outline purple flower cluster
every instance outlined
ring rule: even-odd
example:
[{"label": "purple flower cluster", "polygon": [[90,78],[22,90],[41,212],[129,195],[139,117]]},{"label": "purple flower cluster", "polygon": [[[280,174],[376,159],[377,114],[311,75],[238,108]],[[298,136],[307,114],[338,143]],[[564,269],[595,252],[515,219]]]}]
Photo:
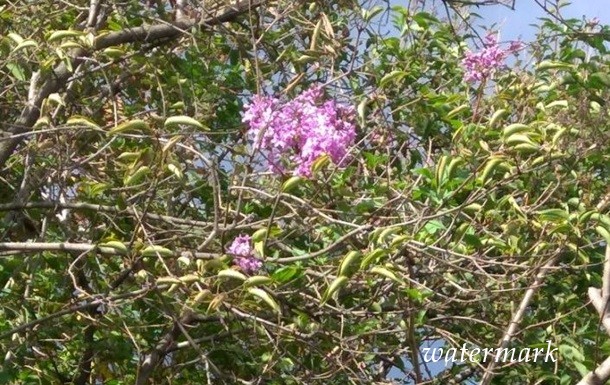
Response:
[{"label": "purple flower cluster", "polygon": [[323,93],[321,88],[315,87],[302,93],[291,101],[282,102],[276,98],[265,96],[255,96],[250,104],[246,105],[242,121],[249,125],[249,135],[254,142],[255,148],[263,150],[267,157],[271,171],[279,173],[284,173],[283,161],[297,165],[294,171],[295,175],[310,177],[312,163],[322,155],[328,155],[335,164],[341,165],[355,139],[355,113],[354,108],[338,104],[333,100],[322,102]]},{"label": "purple flower cluster", "polygon": [[462,62],[465,69],[465,81],[470,82],[482,81],[492,76],[494,72],[502,67],[507,56],[512,53],[515,53],[523,48],[524,44],[520,41],[512,41],[507,49],[501,48],[498,43],[498,36],[494,33],[489,33],[484,40],[484,48],[478,52],[467,52]]},{"label": "purple flower cluster", "polygon": [[251,237],[248,235],[240,235],[233,240],[232,244],[228,247],[228,252],[234,256],[234,263],[247,273],[252,273],[258,271],[262,266],[262,261],[254,257],[253,250],[251,246]]}]

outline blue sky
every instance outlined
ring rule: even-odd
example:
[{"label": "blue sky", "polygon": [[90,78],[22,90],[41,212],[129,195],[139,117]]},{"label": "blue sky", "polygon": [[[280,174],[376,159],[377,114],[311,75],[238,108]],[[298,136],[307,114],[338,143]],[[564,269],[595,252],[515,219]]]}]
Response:
[{"label": "blue sky", "polygon": [[[480,7],[477,13],[483,17],[477,24],[488,26],[496,22],[501,33],[501,40],[512,40],[520,38],[526,41],[532,40],[536,32],[536,28],[530,25],[536,24],[538,18],[545,16],[545,12],[541,8],[534,0],[516,0],[515,11],[503,6],[492,6]],[[561,12],[564,18],[577,18],[577,19],[598,17],[602,24],[610,24],[610,0],[574,0],[573,2],[562,9]],[[540,3],[544,4],[546,0],[539,0]],[[549,3],[555,3],[555,1],[546,1]]]}]

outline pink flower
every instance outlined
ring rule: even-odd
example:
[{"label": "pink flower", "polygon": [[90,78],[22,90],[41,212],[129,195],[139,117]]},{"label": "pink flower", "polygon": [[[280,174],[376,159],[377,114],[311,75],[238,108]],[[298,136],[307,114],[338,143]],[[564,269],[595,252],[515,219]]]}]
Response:
[{"label": "pink flower", "polygon": [[249,273],[254,273],[262,268],[262,261],[254,257],[239,257],[234,260],[235,264],[241,268],[244,272]]},{"label": "pink flower", "polygon": [[281,174],[284,170],[283,165],[290,164],[294,169],[294,174],[302,176],[311,176],[311,167],[314,161],[323,155],[328,155],[335,164],[341,165],[355,139],[355,110],[351,107],[340,105],[333,101],[322,101],[323,93],[321,87],[313,87],[299,95],[295,99],[282,103],[273,97],[255,96],[250,104],[246,105],[242,121],[249,125],[249,135],[256,148],[264,152],[269,163],[269,168],[273,171]]},{"label": "pink flower", "polygon": [[512,53],[515,53],[524,48],[524,43],[520,41],[513,41],[507,49],[501,48],[498,44],[498,38],[496,33],[490,33],[484,39],[484,48],[478,52],[467,52],[462,62],[462,64],[466,72],[464,77],[465,81],[470,82],[482,81],[489,78],[498,70],[504,66],[504,62],[507,56]]},{"label": "pink flower", "polygon": [[231,245],[229,246],[228,251],[232,255],[246,257],[251,255],[253,251],[251,245],[251,237],[248,235],[240,235],[234,239]]},{"label": "pink flower", "polygon": [[233,262],[245,272],[250,273],[256,272],[262,268],[262,261],[254,257],[253,250],[251,246],[251,237],[248,235],[240,235],[234,239],[232,243],[228,248],[228,252],[234,256]]}]

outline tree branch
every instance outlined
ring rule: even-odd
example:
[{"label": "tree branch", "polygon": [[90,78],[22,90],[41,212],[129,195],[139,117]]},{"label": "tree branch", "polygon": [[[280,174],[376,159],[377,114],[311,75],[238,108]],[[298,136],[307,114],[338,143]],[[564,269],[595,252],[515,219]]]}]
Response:
[{"label": "tree branch", "polygon": [[[232,21],[239,16],[263,4],[265,0],[256,0],[254,1],[241,1],[218,15],[201,22],[186,20],[181,20],[171,23],[151,25],[128,29],[99,36],[94,40],[93,47],[88,50],[82,48],[74,49],[71,53],[71,68],[76,68],[88,57],[96,51],[113,46],[138,42],[145,43],[152,43],[160,40],[175,39],[194,27],[207,29],[212,26]],[[31,87],[41,84],[39,91],[28,100],[28,104],[23,110],[20,117],[10,129],[8,138],[0,138],[0,168],[4,167],[8,159],[23,140],[24,136],[17,135],[33,127],[40,115],[40,108],[43,101],[51,94],[63,89],[73,73],[66,64],[62,63],[46,76],[38,81],[33,77],[31,81]]]},{"label": "tree branch", "polygon": [[[515,334],[520,323],[533,297],[535,292],[541,285],[548,271],[556,262],[559,257],[559,251],[558,253],[545,263],[540,269],[535,278],[533,283],[529,286],[517,310],[513,316],[505,333],[499,345],[499,349],[506,349]],[[479,384],[482,385],[489,385],[494,375],[493,371],[497,364],[496,360],[492,360],[487,366]]]},{"label": "tree branch", "polygon": [[22,331],[30,329],[37,325],[44,323],[63,316],[103,305],[107,303],[124,299],[129,298],[142,296],[154,289],[160,290],[164,290],[170,287],[169,283],[152,287],[147,287],[131,292],[123,293],[110,296],[96,296],[89,301],[85,301],[82,304],[71,306],[70,307],[20,325],[0,335],[0,340],[6,338]]},{"label": "tree branch", "polygon": [[[606,249],[605,256],[602,279],[602,289],[590,287],[588,293],[592,304],[600,316],[600,322],[604,327],[608,335],[610,335],[610,313],[609,309],[610,291],[610,245],[606,245]],[[586,375],[577,385],[604,385],[610,378],[610,356],[594,370]]]},{"label": "tree branch", "polygon": [[[55,243],[43,242],[0,242],[0,250],[11,251],[33,252],[50,251],[79,252],[87,252],[94,251],[97,253],[105,255],[123,255],[126,253],[119,249],[87,243],[63,243],[59,242]],[[190,257],[198,259],[211,259],[218,258],[221,254],[200,252],[182,251],[175,251],[170,255],[163,255],[169,257]],[[124,243],[124,247],[128,247],[129,243]]]},{"label": "tree branch", "polygon": [[[123,209],[113,206],[102,205],[79,202],[40,201],[23,203],[19,202],[0,204],[0,211],[9,211],[21,209],[64,209],[89,210],[99,212],[106,212],[118,214],[124,212],[140,217],[143,214],[129,207]],[[146,218],[150,219],[159,220],[176,225],[185,225],[193,227],[199,227],[207,229],[211,228],[215,225],[210,222],[200,221],[173,217],[171,216],[146,213]]]}]

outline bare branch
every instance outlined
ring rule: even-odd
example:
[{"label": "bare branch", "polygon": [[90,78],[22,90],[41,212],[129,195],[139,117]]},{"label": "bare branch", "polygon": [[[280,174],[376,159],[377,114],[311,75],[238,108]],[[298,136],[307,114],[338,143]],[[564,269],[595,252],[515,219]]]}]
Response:
[{"label": "bare branch", "polygon": [[[72,75],[70,68],[76,68],[95,51],[113,46],[138,42],[150,43],[177,38],[193,27],[199,27],[206,29],[212,26],[231,21],[237,17],[263,4],[265,0],[243,1],[220,14],[202,22],[179,20],[172,24],[168,23],[131,28],[101,36],[95,39],[92,50],[86,50],[82,48],[74,49],[71,54],[72,59],[70,67],[63,63],[59,65],[44,78],[40,80],[41,86],[35,97],[29,100],[20,117],[12,127],[10,133],[19,134],[31,128],[39,118],[42,102],[51,94],[57,92],[65,87]],[[10,136],[5,139],[0,138],[0,167],[4,166],[9,157],[25,138],[21,136]]]},{"label": "bare branch", "polygon": [[[0,245],[0,250],[13,251],[33,252],[50,251],[81,252],[87,252],[94,251],[97,253],[105,255],[124,255],[125,253],[121,250],[110,247],[106,247],[88,243],[63,243],[33,242],[2,242]],[[220,254],[211,253],[184,251],[177,251],[167,257],[187,257],[199,259],[211,259],[218,258]],[[126,248],[129,244],[125,244]]]},{"label": "bare branch", "polygon": [[609,357],[601,363],[595,370],[589,373],[580,381],[579,381],[577,385],[603,385],[607,383],[608,379],[610,379],[610,357]]},{"label": "bare branch", "polygon": [[[601,290],[597,288],[589,287],[588,294],[592,304],[600,316],[600,322],[604,327],[608,335],[610,335],[610,314],[608,306],[610,297],[610,245],[606,245],[606,249],[602,280],[602,286]],[[577,385],[604,385],[610,378],[610,356],[593,371],[587,374]]]},{"label": "bare branch", "polygon": [[[147,287],[132,292],[124,293],[106,297],[102,296],[97,296],[94,298],[81,304],[70,307],[31,321],[14,328],[0,335],[0,340],[11,336],[16,333],[33,328],[35,326],[69,314],[88,309],[97,307],[106,303],[128,298],[141,296],[147,293],[153,289],[153,287]],[[169,287],[171,285],[164,284],[156,286],[156,289],[163,290]]]},{"label": "bare branch", "polygon": [[87,23],[87,28],[91,28],[95,27],[96,21],[99,13],[100,7],[100,0],[91,0],[90,5],[89,13]]},{"label": "bare branch", "polygon": [[[541,285],[547,273],[554,265],[559,257],[559,253],[554,256],[541,267],[533,282],[526,291],[524,296],[517,310],[513,316],[509,325],[499,345],[499,349],[506,349],[515,334],[520,323],[536,291]],[[489,385],[494,375],[493,371],[497,364],[496,360],[492,360],[487,366],[479,385]]]}]

